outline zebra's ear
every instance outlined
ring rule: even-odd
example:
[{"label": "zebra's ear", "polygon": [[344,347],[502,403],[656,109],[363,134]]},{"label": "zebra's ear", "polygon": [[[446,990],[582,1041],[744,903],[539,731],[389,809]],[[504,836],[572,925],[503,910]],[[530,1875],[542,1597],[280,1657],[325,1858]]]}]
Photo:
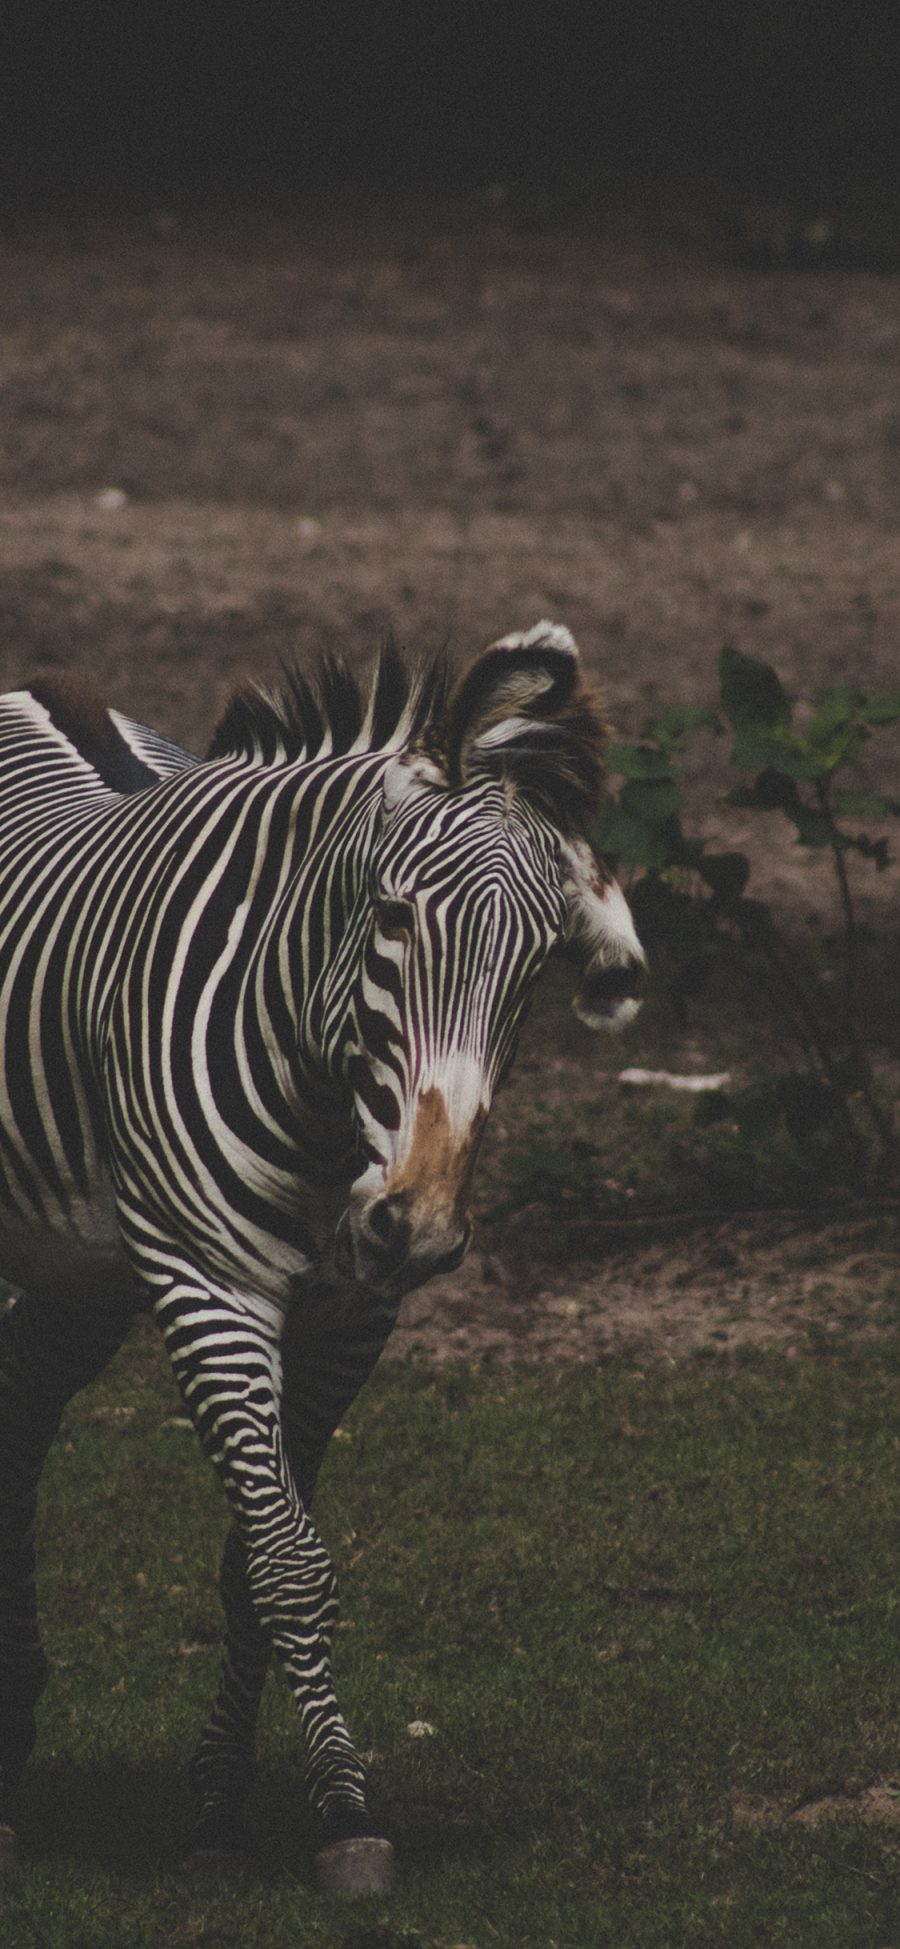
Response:
[{"label": "zebra's ear", "polygon": [[596,1029],[620,1029],[637,1014],[647,959],[636,933],[629,907],[619,886],[597,858],[589,844],[583,839],[568,839],[561,842],[562,883],[568,911],[565,945],[567,954],[581,970],[581,982],[573,1002],[574,1011],[587,1026]]},{"label": "zebra's ear", "polygon": [[444,776],[433,761],[425,753],[405,752],[393,757],[384,775],[383,798],[385,811],[391,813],[404,801],[420,796],[426,791],[445,786]]},{"label": "zebra's ear", "polygon": [[505,743],[521,745],[524,721],[551,719],[570,698],[578,678],[579,652],[570,632],[563,626],[544,621],[525,633],[510,634],[491,645],[461,678],[449,700],[445,723],[445,745],[448,781],[455,788],[465,783],[476,743],[496,758]]}]

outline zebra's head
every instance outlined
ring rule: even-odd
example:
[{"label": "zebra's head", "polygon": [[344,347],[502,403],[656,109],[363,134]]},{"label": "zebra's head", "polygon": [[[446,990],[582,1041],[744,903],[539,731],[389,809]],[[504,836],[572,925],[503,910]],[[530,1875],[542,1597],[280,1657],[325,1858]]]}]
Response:
[{"label": "zebra's head", "polygon": [[346,1066],[367,1165],[354,1184],[338,1230],[337,1263],[372,1289],[397,1294],[460,1262],[471,1238],[468,1202],[473,1168],[495,1088],[510,1065],[524,1012],[550,951],[561,946],[582,965],[576,1012],[591,1026],[620,1024],[635,1014],[644,958],[624,897],[585,839],[583,827],[600,789],[606,730],[595,699],[579,684],[577,647],[566,629],[543,624],[492,646],[463,676],[423,748],[403,750],[386,765],[378,830],[371,848],[360,922],[360,946]]}]

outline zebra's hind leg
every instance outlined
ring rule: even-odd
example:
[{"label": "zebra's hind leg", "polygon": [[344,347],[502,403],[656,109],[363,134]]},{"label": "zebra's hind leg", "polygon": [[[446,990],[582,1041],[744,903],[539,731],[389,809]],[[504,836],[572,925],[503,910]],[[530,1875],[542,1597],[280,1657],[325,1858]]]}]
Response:
[{"label": "zebra's hind leg", "polygon": [[40,1637],[35,1590],[35,1526],[37,1487],[43,1465],[67,1401],[103,1369],[124,1339],[130,1321],[126,1315],[73,1309],[29,1294],[21,1298],[0,1317],[0,1839],[0,1866],[14,1857],[13,1803],[15,1791],[35,1741],[35,1708],[49,1676]]}]

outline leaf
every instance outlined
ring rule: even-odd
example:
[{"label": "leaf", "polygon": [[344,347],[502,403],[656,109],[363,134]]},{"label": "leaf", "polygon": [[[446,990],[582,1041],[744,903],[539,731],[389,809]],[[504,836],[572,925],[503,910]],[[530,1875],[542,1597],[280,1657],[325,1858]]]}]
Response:
[{"label": "leaf", "polygon": [[665,747],[670,747],[691,732],[704,728],[708,728],[719,734],[722,728],[718,715],[712,708],[704,706],[672,705],[666,709],[648,726],[647,735]]},{"label": "leaf", "polygon": [[645,819],[653,826],[658,826],[666,822],[682,808],[683,796],[680,787],[673,778],[645,779],[626,781],[620,796],[620,806],[630,815]]},{"label": "leaf", "polygon": [[654,872],[649,873],[630,890],[630,903],[641,939],[666,943],[673,953],[681,957],[694,955],[708,938],[703,904],[697,901],[680,886]]},{"label": "leaf", "polygon": [[668,779],[671,774],[671,765],[667,755],[649,745],[623,742],[612,745],[608,757],[609,769],[623,778],[631,780],[664,778]]},{"label": "leaf", "polygon": [[771,768],[766,768],[758,776],[752,785],[734,788],[727,796],[727,803],[734,806],[755,808],[767,810],[789,810],[799,801],[795,781],[782,772]]},{"label": "leaf", "polygon": [[867,722],[873,726],[889,724],[900,720],[900,691],[867,693],[862,700],[862,711]]},{"label": "leaf", "polygon": [[744,769],[763,769],[782,773],[791,778],[813,780],[821,776],[825,770],[817,755],[806,747],[803,740],[786,728],[748,725],[737,730],[732,753],[733,764]]},{"label": "leaf", "polygon": [[764,901],[746,898],[742,903],[742,916],[748,922],[752,923],[758,936],[763,939],[771,939],[777,933],[771,910]]},{"label": "leaf", "polygon": [[834,771],[840,764],[855,761],[871,734],[859,720],[856,707],[858,701],[846,688],[827,693],[809,719],[805,728],[805,742],[818,759],[820,770],[824,772]]},{"label": "leaf", "polygon": [[861,728],[846,731],[843,736],[835,737],[830,743],[813,746],[818,760],[817,775],[826,776],[832,774],[842,765],[855,763],[860,755],[863,745],[868,739],[869,733]]},{"label": "leaf", "polygon": [[834,793],[834,803],[837,810],[848,817],[879,817],[887,815],[900,816],[900,799],[889,795],[875,792],[856,792],[840,790]]},{"label": "leaf", "polygon": [[851,842],[840,830],[826,813],[804,806],[799,802],[788,813],[796,829],[799,843],[814,848],[831,847],[836,851],[844,851]]},{"label": "leaf", "polygon": [[718,855],[707,856],[703,859],[700,869],[702,877],[719,901],[726,906],[739,900],[748,882],[750,869],[748,859],[741,853],[731,852]]},{"label": "leaf", "polygon": [[877,871],[884,871],[891,862],[891,856],[886,838],[882,837],[874,841],[864,834],[845,838],[845,844],[856,850],[864,857],[871,859],[875,864]]},{"label": "leaf", "polygon": [[729,721],[736,730],[751,726],[790,726],[792,708],[775,670],[769,665],[748,656],[731,646],[724,646],[720,654],[719,675],[722,706]]},{"label": "leaf", "polygon": [[845,685],[838,685],[824,692],[816,700],[815,707],[807,727],[810,731],[813,725],[825,732],[854,721],[862,699],[862,693]]},{"label": "leaf", "polygon": [[669,847],[661,834],[642,818],[632,817],[612,801],[602,808],[592,825],[591,838],[598,852],[619,862],[651,869],[662,869],[669,861]]}]

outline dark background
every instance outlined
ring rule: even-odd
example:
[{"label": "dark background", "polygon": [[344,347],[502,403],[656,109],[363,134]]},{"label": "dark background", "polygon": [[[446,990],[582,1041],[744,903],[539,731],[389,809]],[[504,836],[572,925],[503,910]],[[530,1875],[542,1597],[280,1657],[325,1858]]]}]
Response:
[{"label": "dark background", "polygon": [[900,148],[900,13],[895,0],[814,0],[802,7],[775,0],[551,0],[449,0],[443,8],[408,0],[370,0],[350,5],[263,0],[213,6],[188,1],[13,0],[0,13],[0,167],[6,185],[19,192],[140,186],[213,190],[319,181],[464,181],[506,178],[553,184],[669,173],[824,198],[851,185],[890,187]]}]

